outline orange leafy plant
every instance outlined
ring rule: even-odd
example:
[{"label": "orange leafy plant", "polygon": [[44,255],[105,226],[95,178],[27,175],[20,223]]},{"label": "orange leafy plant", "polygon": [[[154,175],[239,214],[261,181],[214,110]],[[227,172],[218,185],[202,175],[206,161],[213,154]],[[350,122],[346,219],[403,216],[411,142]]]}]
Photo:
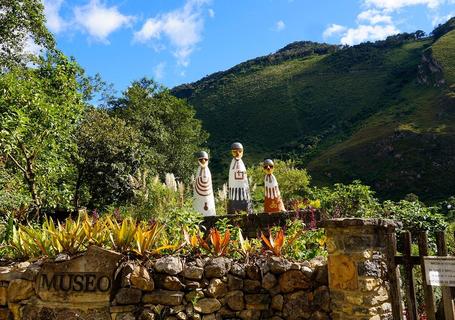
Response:
[{"label": "orange leafy plant", "polygon": [[284,242],[285,238],[283,229],[280,229],[277,233],[274,239],[270,230],[269,234],[269,238],[267,238],[261,231],[261,238],[264,242],[269,250],[276,256],[281,256],[281,251],[284,244]]},{"label": "orange leafy plant", "polygon": [[230,239],[230,232],[228,228],[222,237],[221,233],[215,228],[211,228],[209,237],[211,246],[205,240],[198,236],[199,244],[202,248],[215,255],[220,256],[225,255],[227,251],[229,245]]}]

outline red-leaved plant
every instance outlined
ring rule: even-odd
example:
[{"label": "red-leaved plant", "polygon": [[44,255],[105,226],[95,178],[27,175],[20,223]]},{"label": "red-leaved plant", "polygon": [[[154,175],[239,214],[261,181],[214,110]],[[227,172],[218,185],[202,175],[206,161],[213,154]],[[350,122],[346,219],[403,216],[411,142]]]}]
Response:
[{"label": "red-leaved plant", "polygon": [[275,239],[272,235],[271,231],[269,231],[269,238],[267,238],[261,231],[261,238],[264,242],[268,249],[276,256],[281,256],[281,251],[284,244],[284,242],[285,238],[283,229],[281,228],[276,234]]},{"label": "red-leaved plant", "polygon": [[228,228],[222,237],[221,233],[215,228],[212,228],[210,231],[209,237],[211,245],[205,240],[198,236],[197,235],[200,246],[210,253],[217,256],[224,256],[227,252],[230,240],[230,232]]}]

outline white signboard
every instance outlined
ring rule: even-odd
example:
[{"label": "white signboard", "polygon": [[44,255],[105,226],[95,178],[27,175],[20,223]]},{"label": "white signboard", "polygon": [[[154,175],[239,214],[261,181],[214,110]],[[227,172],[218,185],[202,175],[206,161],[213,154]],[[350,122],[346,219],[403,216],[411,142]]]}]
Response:
[{"label": "white signboard", "polygon": [[437,286],[455,287],[455,257],[424,257],[424,263],[426,278],[426,282],[428,285]]}]

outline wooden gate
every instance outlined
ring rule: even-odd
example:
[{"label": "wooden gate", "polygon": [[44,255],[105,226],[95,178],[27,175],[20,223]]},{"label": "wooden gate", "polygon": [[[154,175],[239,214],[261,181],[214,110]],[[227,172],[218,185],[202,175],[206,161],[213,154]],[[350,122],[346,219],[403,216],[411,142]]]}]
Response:
[{"label": "wooden gate", "polygon": [[[391,256],[394,256],[394,261],[390,261],[390,267],[393,268],[390,276],[391,292],[393,296],[398,296],[398,300],[392,297],[392,307],[394,320],[400,319],[407,320],[436,320],[435,292],[435,288],[430,285],[427,285],[427,281],[424,269],[424,257],[429,256],[429,247],[428,236],[426,232],[420,232],[416,234],[414,240],[409,230],[400,234],[398,237],[399,248],[397,249],[395,234],[389,242]],[[443,316],[439,319],[455,320],[454,305],[452,291],[450,287],[440,287],[442,294],[441,303]],[[446,235],[444,231],[435,233],[437,252],[437,256],[442,257],[447,256],[448,253],[446,241]],[[413,270],[416,268],[421,270],[421,287],[416,287],[416,279]],[[416,297],[418,289],[423,290],[424,303],[419,306]],[[413,240],[418,244],[418,255],[412,255],[411,251],[411,247]],[[401,282],[397,277],[401,274]]]}]

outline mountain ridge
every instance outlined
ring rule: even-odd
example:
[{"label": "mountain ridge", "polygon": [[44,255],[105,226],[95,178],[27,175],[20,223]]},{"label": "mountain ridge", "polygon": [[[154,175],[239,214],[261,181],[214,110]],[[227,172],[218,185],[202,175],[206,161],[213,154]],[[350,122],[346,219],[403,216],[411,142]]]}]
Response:
[{"label": "mountain ridge", "polygon": [[[431,176],[441,171],[432,165],[434,161],[447,171],[455,158],[455,151],[450,148],[455,131],[451,122],[454,118],[455,100],[452,96],[455,76],[455,58],[451,52],[455,52],[455,19],[451,18],[447,23],[436,28],[431,37],[422,37],[421,33],[405,33],[389,37],[385,40],[350,47],[301,41],[292,43],[269,55],[248,60],[227,70],[210,75],[190,84],[185,84],[172,89],[174,95],[187,99],[196,109],[196,115],[210,134],[209,146],[212,151],[212,165],[216,174],[221,174],[229,159],[227,151],[231,142],[238,140],[244,143],[247,162],[255,163],[266,157],[296,160],[300,166],[307,167],[314,179],[315,184],[322,185],[359,179],[373,187],[381,197],[398,198],[412,191],[425,199],[436,199],[455,194],[455,183],[442,181]],[[435,150],[430,138],[446,149],[446,153]],[[423,152],[413,144],[425,145]],[[368,160],[372,160],[376,166],[369,165]],[[395,150],[383,153],[384,148]],[[449,176],[455,181],[455,172]]]}]

